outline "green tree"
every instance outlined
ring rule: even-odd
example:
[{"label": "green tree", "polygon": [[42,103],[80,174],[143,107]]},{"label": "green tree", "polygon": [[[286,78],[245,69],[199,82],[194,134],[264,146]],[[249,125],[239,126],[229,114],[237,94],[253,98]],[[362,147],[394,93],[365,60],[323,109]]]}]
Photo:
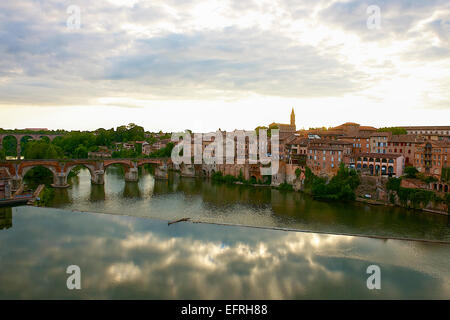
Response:
[{"label": "green tree", "polygon": [[415,167],[411,166],[407,166],[404,171],[405,174],[407,178],[416,178],[419,172]]},{"label": "green tree", "polygon": [[63,152],[61,148],[45,141],[46,140],[40,140],[36,141],[29,141],[27,145],[26,149],[23,154],[26,159],[56,159],[63,158]]},{"label": "green tree", "polygon": [[385,128],[380,128],[376,131],[379,132],[390,132],[394,135],[396,135],[407,134],[407,133],[406,129],[397,127],[383,127]]}]

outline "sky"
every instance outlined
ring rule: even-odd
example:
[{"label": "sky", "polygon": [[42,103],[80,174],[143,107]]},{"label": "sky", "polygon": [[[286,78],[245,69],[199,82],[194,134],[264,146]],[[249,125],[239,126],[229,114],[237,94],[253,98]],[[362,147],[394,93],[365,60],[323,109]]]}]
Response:
[{"label": "sky", "polygon": [[150,131],[178,131],[189,129],[200,133],[217,130],[251,129],[274,122],[289,123],[291,108],[295,109],[297,129],[321,126],[335,126],[349,121],[377,127],[404,125],[449,125],[450,97],[450,0],[297,1],[291,0],[153,0],[149,1],[129,0],[17,0],[0,2],[0,128],[39,128],[81,130],[115,127],[133,122]]}]

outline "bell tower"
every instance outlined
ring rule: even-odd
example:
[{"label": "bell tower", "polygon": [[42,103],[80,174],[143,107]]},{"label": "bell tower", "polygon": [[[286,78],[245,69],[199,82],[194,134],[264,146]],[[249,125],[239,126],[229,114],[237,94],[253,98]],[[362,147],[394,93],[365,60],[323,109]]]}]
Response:
[{"label": "bell tower", "polygon": [[294,108],[292,108],[292,110],[290,118],[290,125],[295,127],[296,123],[295,125],[295,115]]}]

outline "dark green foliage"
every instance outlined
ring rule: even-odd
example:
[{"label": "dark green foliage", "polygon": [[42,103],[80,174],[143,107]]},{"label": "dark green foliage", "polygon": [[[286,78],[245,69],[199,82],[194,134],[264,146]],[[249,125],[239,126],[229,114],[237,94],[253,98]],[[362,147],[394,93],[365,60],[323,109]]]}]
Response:
[{"label": "dark green foliage", "polygon": [[396,135],[407,134],[407,133],[406,129],[397,127],[385,127],[377,130],[377,132],[390,132],[394,135]]},{"label": "dark green foliage", "polygon": [[26,146],[26,148],[23,153],[25,159],[61,159],[63,156],[63,152],[61,148],[44,140],[38,140],[36,141],[29,141]]},{"label": "dark green foliage", "polygon": [[448,208],[448,212],[450,213],[450,193],[447,193],[445,196],[445,200],[444,198],[445,204],[446,204]]},{"label": "dark green foliage", "polygon": [[231,175],[223,175],[222,172],[218,171],[218,172],[213,173],[211,177],[214,182],[218,182],[223,183],[232,184],[239,180],[235,177]]},{"label": "dark green foliage", "polygon": [[450,179],[450,167],[443,167],[441,173],[441,180],[445,182],[449,181]]},{"label": "dark green foliage", "polygon": [[167,143],[166,147],[160,149],[154,152],[149,155],[150,158],[167,158],[171,157],[171,154],[174,147],[174,143],[172,142],[168,142],[170,143]]},{"label": "dark green foliage", "polygon": [[401,178],[390,177],[386,185],[387,190],[390,190],[398,192],[400,188],[401,182]]},{"label": "dark green foliage", "polygon": [[418,178],[424,182],[426,183],[430,183],[438,181],[438,179],[433,176],[427,175],[429,176],[424,175],[420,175],[420,177],[418,174]]},{"label": "dark green foliage", "polygon": [[112,158],[135,158],[138,156],[136,152],[134,150],[130,149],[123,149],[119,151],[114,151],[112,154]]},{"label": "dark green foliage", "polygon": [[5,160],[6,158],[6,151],[5,153],[4,149],[0,149],[0,160]]},{"label": "dark green foliage", "polygon": [[68,178],[70,178],[78,176],[78,175],[83,167],[84,166],[76,166],[76,167],[72,169],[69,173]]},{"label": "dark green foliage", "polygon": [[238,181],[243,182],[245,181],[245,178],[242,172],[242,169],[241,169],[239,174],[238,177]]},{"label": "dark green foliage", "polygon": [[315,176],[308,167],[306,167],[305,174],[305,188],[310,190],[313,197],[321,199],[330,200],[350,201],[355,199],[355,195],[354,191],[361,182],[357,173],[354,169],[349,170],[342,162],[336,175],[327,183],[326,179]]},{"label": "dark green foliage", "polygon": [[279,190],[282,191],[292,191],[294,190],[292,185],[287,183],[281,183],[278,187]]},{"label": "dark green foliage", "polygon": [[11,136],[6,136],[3,140],[3,149],[5,150],[6,156],[16,156],[17,154],[17,141],[15,137]]},{"label": "dark green foliage", "polygon": [[389,196],[389,200],[391,204],[395,204],[395,193],[390,193]]},{"label": "dark green foliage", "polygon": [[419,172],[415,167],[411,166],[407,166],[404,171],[405,174],[407,178],[416,178]]},{"label": "dark green foliage", "polygon": [[299,178],[301,174],[301,169],[299,168],[298,167],[295,171],[296,177]]},{"label": "dark green foliage", "polygon": [[53,199],[55,195],[54,190],[54,189],[46,187],[45,187],[44,191],[41,194],[40,200],[37,201],[37,205],[40,206],[47,206]]},{"label": "dark green foliage", "polygon": [[408,205],[408,200],[413,208],[419,208],[420,204],[427,205],[431,201],[439,201],[440,199],[434,192],[426,190],[418,189],[406,188],[400,187],[397,193],[402,204],[406,206]]},{"label": "dark green foliage", "polygon": [[24,180],[28,187],[35,189],[39,184],[46,184],[44,185],[50,186],[53,182],[53,175],[51,171],[47,168],[40,166],[38,166],[28,171],[24,177]]}]

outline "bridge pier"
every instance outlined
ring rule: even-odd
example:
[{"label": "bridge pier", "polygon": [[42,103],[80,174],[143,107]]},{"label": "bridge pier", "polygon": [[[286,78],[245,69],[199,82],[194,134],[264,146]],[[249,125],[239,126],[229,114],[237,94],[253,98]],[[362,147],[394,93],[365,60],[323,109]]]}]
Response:
[{"label": "bridge pier", "polygon": [[102,170],[97,170],[99,171],[95,171],[94,175],[91,178],[91,180],[92,184],[99,185],[103,185],[104,183],[104,176],[105,172]]},{"label": "bridge pier", "polygon": [[23,178],[21,177],[15,177],[12,179],[12,183],[11,190],[13,191],[17,191],[21,186],[23,182]]},{"label": "bridge pier", "polygon": [[137,182],[139,178],[138,175],[138,169],[137,167],[133,167],[125,171],[125,181],[128,182]]},{"label": "bridge pier", "polygon": [[21,159],[21,151],[20,140],[18,140],[17,143],[16,151],[17,155],[17,159]]},{"label": "bridge pier", "polygon": [[155,178],[158,179],[168,179],[168,169],[166,165],[159,165],[161,166],[156,166],[155,171]]},{"label": "bridge pier", "polygon": [[189,165],[190,164],[181,166],[181,176],[184,177],[195,177],[195,169],[194,165],[191,164]]},{"label": "bridge pier", "polygon": [[55,188],[66,188],[70,186],[67,182],[67,180],[68,174],[60,173],[56,173],[58,174],[54,175],[54,182],[51,186]]}]

